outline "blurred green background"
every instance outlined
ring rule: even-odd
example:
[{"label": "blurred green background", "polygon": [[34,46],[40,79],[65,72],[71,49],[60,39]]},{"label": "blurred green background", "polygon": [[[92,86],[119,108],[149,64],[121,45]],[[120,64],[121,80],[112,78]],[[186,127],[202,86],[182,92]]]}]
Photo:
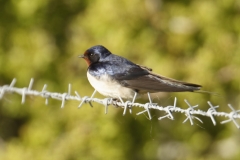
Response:
[{"label": "blurred green background", "polygon": [[[199,104],[199,109],[208,110],[207,100],[220,107],[218,111],[229,112],[228,103],[239,109],[240,93],[240,0],[130,0],[91,0],[0,0],[0,85],[9,84],[13,78],[17,78],[17,87],[26,87],[32,77],[35,79],[34,90],[41,90],[44,84],[48,85],[47,91],[66,93],[69,83],[82,96],[90,96],[93,90],[87,80],[86,75],[87,66],[85,62],[77,57],[90,47],[98,44],[102,44],[114,53],[127,58],[136,63],[151,67],[154,72],[177,79],[204,85],[203,90],[215,92],[220,95],[189,93],[162,93],[153,95],[153,101],[164,106],[173,104],[175,95],[178,99],[177,105],[183,108],[188,108],[183,99],[187,99],[191,105]],[[195,121],[195,125],[191,126],[189,122],[181,124],[185,118],[184,114],[174,113],[175,120],[164,119],[159,122],[157,118],[165,113],[151,111],[154,119],[148,120],[146,115],[135,116],[142,109],[134,108],[133,113],[122,116],[123,109],[110,107],[107,115],[104,114],[104,107],[95,103],[92,109],[87,103],[80,109],[76,109],[79,103],[75,101],[68,101],[64,109],[60,109],[61,102],[56,100],[50,100],[48,107],[44,103],[44,99],[40,97],[27,97],[25,104],[21,105],[21,96],[14,94],[7,94],[0,102],[0,159],[4,160],[33,159],[39,160],[112,159],[165,159],[240,159],[239,131],[232,122],[224,125],[219,124],[224,118],[216,118],[218,124],[214,126],[209,118],[199,116],[205,124]],[[148,100],[143,97],[137,101],[145,104]],[[95,97],[104,98],[99,93]]]}]

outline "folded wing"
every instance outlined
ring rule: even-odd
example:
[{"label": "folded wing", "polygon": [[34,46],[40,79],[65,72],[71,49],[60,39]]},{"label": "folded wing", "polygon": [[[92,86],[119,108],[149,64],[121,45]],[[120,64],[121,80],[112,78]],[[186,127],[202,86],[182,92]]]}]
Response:
[{"label": "folded wing", "polygon": [[[131,88],[141,93],[145,93],[148,92],[152,93],[157,92],[183,92],[188,91],[192,92],[198,90],[200,90],[201,86],[201,85],[184,82],[176,80],[159,75],[152,73],[150,70],[143,67],[141,67],[144,71],[145,69],[145,74],[141,75],[142,76],[132,77],[130,80],[129,78],[121,81],[122,85],[126,87]],[[146,71],[148,71],[148,74],[146,74]]]}]

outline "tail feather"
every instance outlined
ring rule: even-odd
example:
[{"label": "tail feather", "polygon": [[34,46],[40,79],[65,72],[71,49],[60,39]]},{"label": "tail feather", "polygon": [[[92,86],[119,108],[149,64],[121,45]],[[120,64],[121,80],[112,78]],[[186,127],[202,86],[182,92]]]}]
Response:
[{"label": "tail feather", "polygon": [[[169,89],[170,92],[178,92],[191,91],[193,92],[201,89],[202,86],[198,84],[195,84],[181,81],[173,79],[159,75],[153,74],[152,72],[152,76],[154,76],[158,78],[164,83],[168,85],[170,87]],[[172,86],[172,89],[170,89],[171,88]]]}]

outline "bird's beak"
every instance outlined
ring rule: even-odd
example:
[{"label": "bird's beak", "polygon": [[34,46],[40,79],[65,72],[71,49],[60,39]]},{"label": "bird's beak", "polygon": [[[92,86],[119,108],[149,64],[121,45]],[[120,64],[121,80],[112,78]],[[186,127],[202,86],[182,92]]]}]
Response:
[{"label": "bird's beak", "polygon": [[85,56],[84,55],[80,55],[77,57],[81,58],[85,58]]}]

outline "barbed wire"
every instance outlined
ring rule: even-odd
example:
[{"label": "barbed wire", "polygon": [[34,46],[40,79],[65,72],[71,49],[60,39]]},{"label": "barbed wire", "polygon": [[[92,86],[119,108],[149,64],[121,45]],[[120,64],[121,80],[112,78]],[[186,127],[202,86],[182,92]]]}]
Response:
[{"label": "barbed wire", "polygon": [[28,87],[18,88],[13,86],[17,83],[15,77],[9,85],[0,86],[0,99],[3,99],[4,94],[9,93],[16,93],[22,96],[21,104],[25,103],[26,96],[30,95],[33,96],[40,96],[45,98],[45,104],[48,105],[49,98],[56,99],[61,101],[61,108],[64,108],[66,100],[75,100],[80,102],[77,108],[81,108],[84,103],[88,103],[92,106],[91,102],[95,102],[101,104],[105,107],[105,114],[107,114],[109,105],[112,105],[124,108],[123,115],[125,115],[128,108],[131,114],[132,112],[132,107],[139,107],[145,109],[136,115],[140,115],[146,112],[148,113],[149,119],[152,119],[150,111],[152,109],[162,111],[166,113],[165,115],[158,118],[158,120],[163,120],[161,119],[168,118],[174,120],[173,112],[177,112],[185,114],[186,118],[182,123],[189,121],[191,125],[194,125],[194,119],[202,123],[204,122],[196,115],[211,117],[210,118],[214,126],[217,124],[215,117],[220,116],[228,118],[219,124],[224,124],[232,121],[239,130],[240,126],[235,119],[240,119],[240,113],[239,115],[240,110],[235,110],[231,104],[228,104],[228,106],[232,111],[228,113],[224,112],[219,112],[216,110],[220,106],[215,106],[209,101],[206,103],[209,105],[209,109],[207,111],[197,110],[198,105],[192,105],[186,100],[184,100],[188,107],[187,109],[182,109],[184,108],[177,107],[177,98],[175,97],[173,105],[165,106],[167,107],[160,106],[156,103],[152,103],[148,93],[149,99],[149,103],[142,104],[140,103],[136,103],[128,101],[125,102],[110,98],[100,99],[93,97],[96,92],[95,90],[91,97],[86,96],[82,97],[75,90],[75,95],[71,95],[71,83],[68,87],[68,92],[62,93],[51,92],[47,91],[47,84],[44,85],[41,91],[32,90],[34,79],[32,78],[29,83]]}]

